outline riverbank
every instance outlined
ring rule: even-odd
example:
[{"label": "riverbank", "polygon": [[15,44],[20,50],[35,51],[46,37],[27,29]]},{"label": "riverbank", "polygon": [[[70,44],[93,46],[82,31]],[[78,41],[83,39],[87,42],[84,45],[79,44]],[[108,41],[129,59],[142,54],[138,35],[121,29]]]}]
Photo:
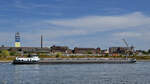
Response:
[{"label": "riverbank", "polygon": [[0,58],[0,63],[8,63],[13,61],[13,60],[17,57],[13,56],[12,57]]},{"label": "riverbank", "polygon": [[0,60],[0,63],[11,63],[12,61],[13,60],[9,60],[5,61],[7,60],[3,61]]}]

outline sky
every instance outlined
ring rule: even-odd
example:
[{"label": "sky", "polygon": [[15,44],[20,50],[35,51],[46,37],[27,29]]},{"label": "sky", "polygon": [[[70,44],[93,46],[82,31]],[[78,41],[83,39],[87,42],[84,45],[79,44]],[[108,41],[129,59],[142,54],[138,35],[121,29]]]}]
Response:
[{"label": "sky", "polygon": [[14,36],[16,32],[20,32],[21,38],[21,45],[25,47],[33,46],[37,47],[40,46],[40,35],[44,35],[44,46],[47,47],[54,45],[63,46],[67,46],[71,48],[78,47],[83,47],[88,48],[90,47],[95,48],[99,47],[103,49],[107,49],[110,47],[116,47],[120,46],[124,47],[126,46],[122,39],[126,39],[129,45],[129,46],[133,46],[137,49],[150,49],[150,4],[149,6],[150,0],[0,0],[0,45],[10,46],[14,46],[14,40],[15,42]]}]

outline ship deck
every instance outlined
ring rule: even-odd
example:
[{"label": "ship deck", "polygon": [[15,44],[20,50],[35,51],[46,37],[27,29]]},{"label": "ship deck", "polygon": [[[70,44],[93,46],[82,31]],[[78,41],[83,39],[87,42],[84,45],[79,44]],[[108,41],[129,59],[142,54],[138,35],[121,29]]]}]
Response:
[{"label": "ship deck", "polygon": [[63,58],[53,58],[55,59],[49,58],[45,58],[43,59],[42,59],[38,62],[41,64],[70,64],[68,63],[74,64],[72,63],[76,64],[89,63],[134,63],[137,61],[130,59],[106,59],[92,58],[67,58],[69,59]]}]

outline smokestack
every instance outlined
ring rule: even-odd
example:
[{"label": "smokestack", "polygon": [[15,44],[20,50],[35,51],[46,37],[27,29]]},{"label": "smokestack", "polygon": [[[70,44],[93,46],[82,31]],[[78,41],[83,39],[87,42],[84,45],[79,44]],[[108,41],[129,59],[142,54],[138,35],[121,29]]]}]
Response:
[{"label": "smokestack", "polygon": [[43,48],[43,36],[41,34],[41,48]]}]

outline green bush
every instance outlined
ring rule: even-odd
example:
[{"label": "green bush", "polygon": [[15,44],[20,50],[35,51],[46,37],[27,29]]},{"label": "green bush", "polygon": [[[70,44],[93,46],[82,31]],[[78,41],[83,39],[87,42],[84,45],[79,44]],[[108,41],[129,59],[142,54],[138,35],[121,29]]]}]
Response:
[{"label": "green bush", "polygon": [[1,55],[5,58],[10,55],[9,51],[7,50],[2,50]]},{"label": "green bush", "polygon": [[12,56],[16,56],[17,54],[18,53],[14,51],[10,51],[10,55]]},{"label": "green bush", "polygon": [[108,57],[109,55],[110,54],[105,54],[105,57]]},{"label": "green bush", "polygon": [[87,54],[92,54],[92,52],[90,51],[88,51]]},{"label": "green bush", "polygon": [[56,58],[60,58],[58,57],[62,56],[62,53],[58,52],[56,55]]}]

